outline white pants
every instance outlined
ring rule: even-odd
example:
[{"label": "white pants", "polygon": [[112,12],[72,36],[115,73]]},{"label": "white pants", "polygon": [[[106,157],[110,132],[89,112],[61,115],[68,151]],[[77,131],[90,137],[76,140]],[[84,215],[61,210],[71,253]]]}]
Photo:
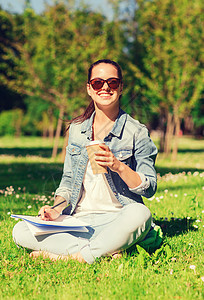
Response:
[{"label": "white pants", "polygon": [[94,262],[97,257],[106,256],[120,250],[124,250],[136,243],[143,240],[151,228],[152,220],[151,214],[149,210],[145,205],[138,203],[133,203],[123,207],[119,212],[109,212],[98,214],[91,214],[79,217],[78,218],[92,225],[88,227],[89,231],[85,233],[77,232],[67,232],[43,235],[36,237],[33,236],[25,222],[23,221],[18,222],[14,227],[13,232],[13,238],[16,244],[33,250],[40,250],[49,252],[60,255],[67,255],[79,252],[81,253],[86,262],[90,264]]}]

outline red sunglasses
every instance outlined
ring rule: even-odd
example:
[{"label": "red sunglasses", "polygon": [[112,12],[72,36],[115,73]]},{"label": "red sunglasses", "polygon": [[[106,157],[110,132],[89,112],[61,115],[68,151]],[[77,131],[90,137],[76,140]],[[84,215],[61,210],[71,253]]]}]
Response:
[{"label": "red sunglasses", "polygon": [[94,90],[100,90],[103,86],[105,82],[107,83],[109,87],[113,90],[117,90],[118,86],[119,87],[121,80],[118,78],[109,78],[106,80],[99,78],[95,78],[91,80],[89,81],[91,82],[89,82]]}]

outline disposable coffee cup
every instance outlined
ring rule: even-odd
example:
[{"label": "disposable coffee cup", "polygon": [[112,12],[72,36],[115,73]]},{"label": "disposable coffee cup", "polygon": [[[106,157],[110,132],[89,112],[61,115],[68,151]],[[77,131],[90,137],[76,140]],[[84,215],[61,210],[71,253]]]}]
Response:
[{"label": "disposable coffee cup", "polygon": [[99,145],[100,144],[105,144],[104,142],[99,140],[94,140],[96,141],[91,141],[89,145],[86,146],[87,151],[91,166],[94,176],[95,174],[108,173],[107,171],[107,167],[99,165],[95,160],[95,153],[102,150]]}]

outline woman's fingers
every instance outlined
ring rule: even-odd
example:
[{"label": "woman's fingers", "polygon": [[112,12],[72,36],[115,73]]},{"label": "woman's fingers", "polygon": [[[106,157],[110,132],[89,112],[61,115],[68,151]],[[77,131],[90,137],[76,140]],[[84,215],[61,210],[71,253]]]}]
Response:
[{"label": "woman's fingers", "polygon": [[43,220],[47,220],[45,221],[50,220],[52,219],[53,209],[50,207],[52,206],[46,205],[42,207],[41,208],[39,211],[38,215],[40,215],[40,218]]},{"label": "woman's fingers", "polygon": [[104,151],[103,153],[99,152],[101,153],[97,152],[99,153],[95,153],[95,159],[98,160],[106,161],[111,159],[112,158],[111,154],[107,153]]},{"label": "woman's fingers", "polygon": [[38,214],[42,216],[44,216],[44,215],[46,211],[46,209],[47,209],[51,206],[46,205],[44,206],[42,206],[39,211]]},{"label": "woman's fingers", "polygon": [[104,166],[109,167],[112,171],[116,171],[117,172],[120,163],[113,154],[107,146],[105,144],[104,151],[99,151],[95,153],[95,159],[98,164]]},{"label": "woman's fingers", "polygon": [[101,148],[107,151],[110,151],[109,147],[107,145],[103,144],[99,144],[100,148]]}]

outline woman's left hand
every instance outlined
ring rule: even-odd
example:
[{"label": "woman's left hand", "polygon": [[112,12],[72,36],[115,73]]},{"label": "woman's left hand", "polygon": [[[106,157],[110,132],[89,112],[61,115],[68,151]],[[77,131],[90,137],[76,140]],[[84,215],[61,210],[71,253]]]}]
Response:
[{"label": "woman's left hand", "polygon": [[109,167],[112,171],[117,172],[118,172],[120,167],[121,163],[113,154],[110,150],[108,146],[103,144],[99,144],[99,145],[102,150],[95,153],[95,159],[96,161],[99,165]]}]

